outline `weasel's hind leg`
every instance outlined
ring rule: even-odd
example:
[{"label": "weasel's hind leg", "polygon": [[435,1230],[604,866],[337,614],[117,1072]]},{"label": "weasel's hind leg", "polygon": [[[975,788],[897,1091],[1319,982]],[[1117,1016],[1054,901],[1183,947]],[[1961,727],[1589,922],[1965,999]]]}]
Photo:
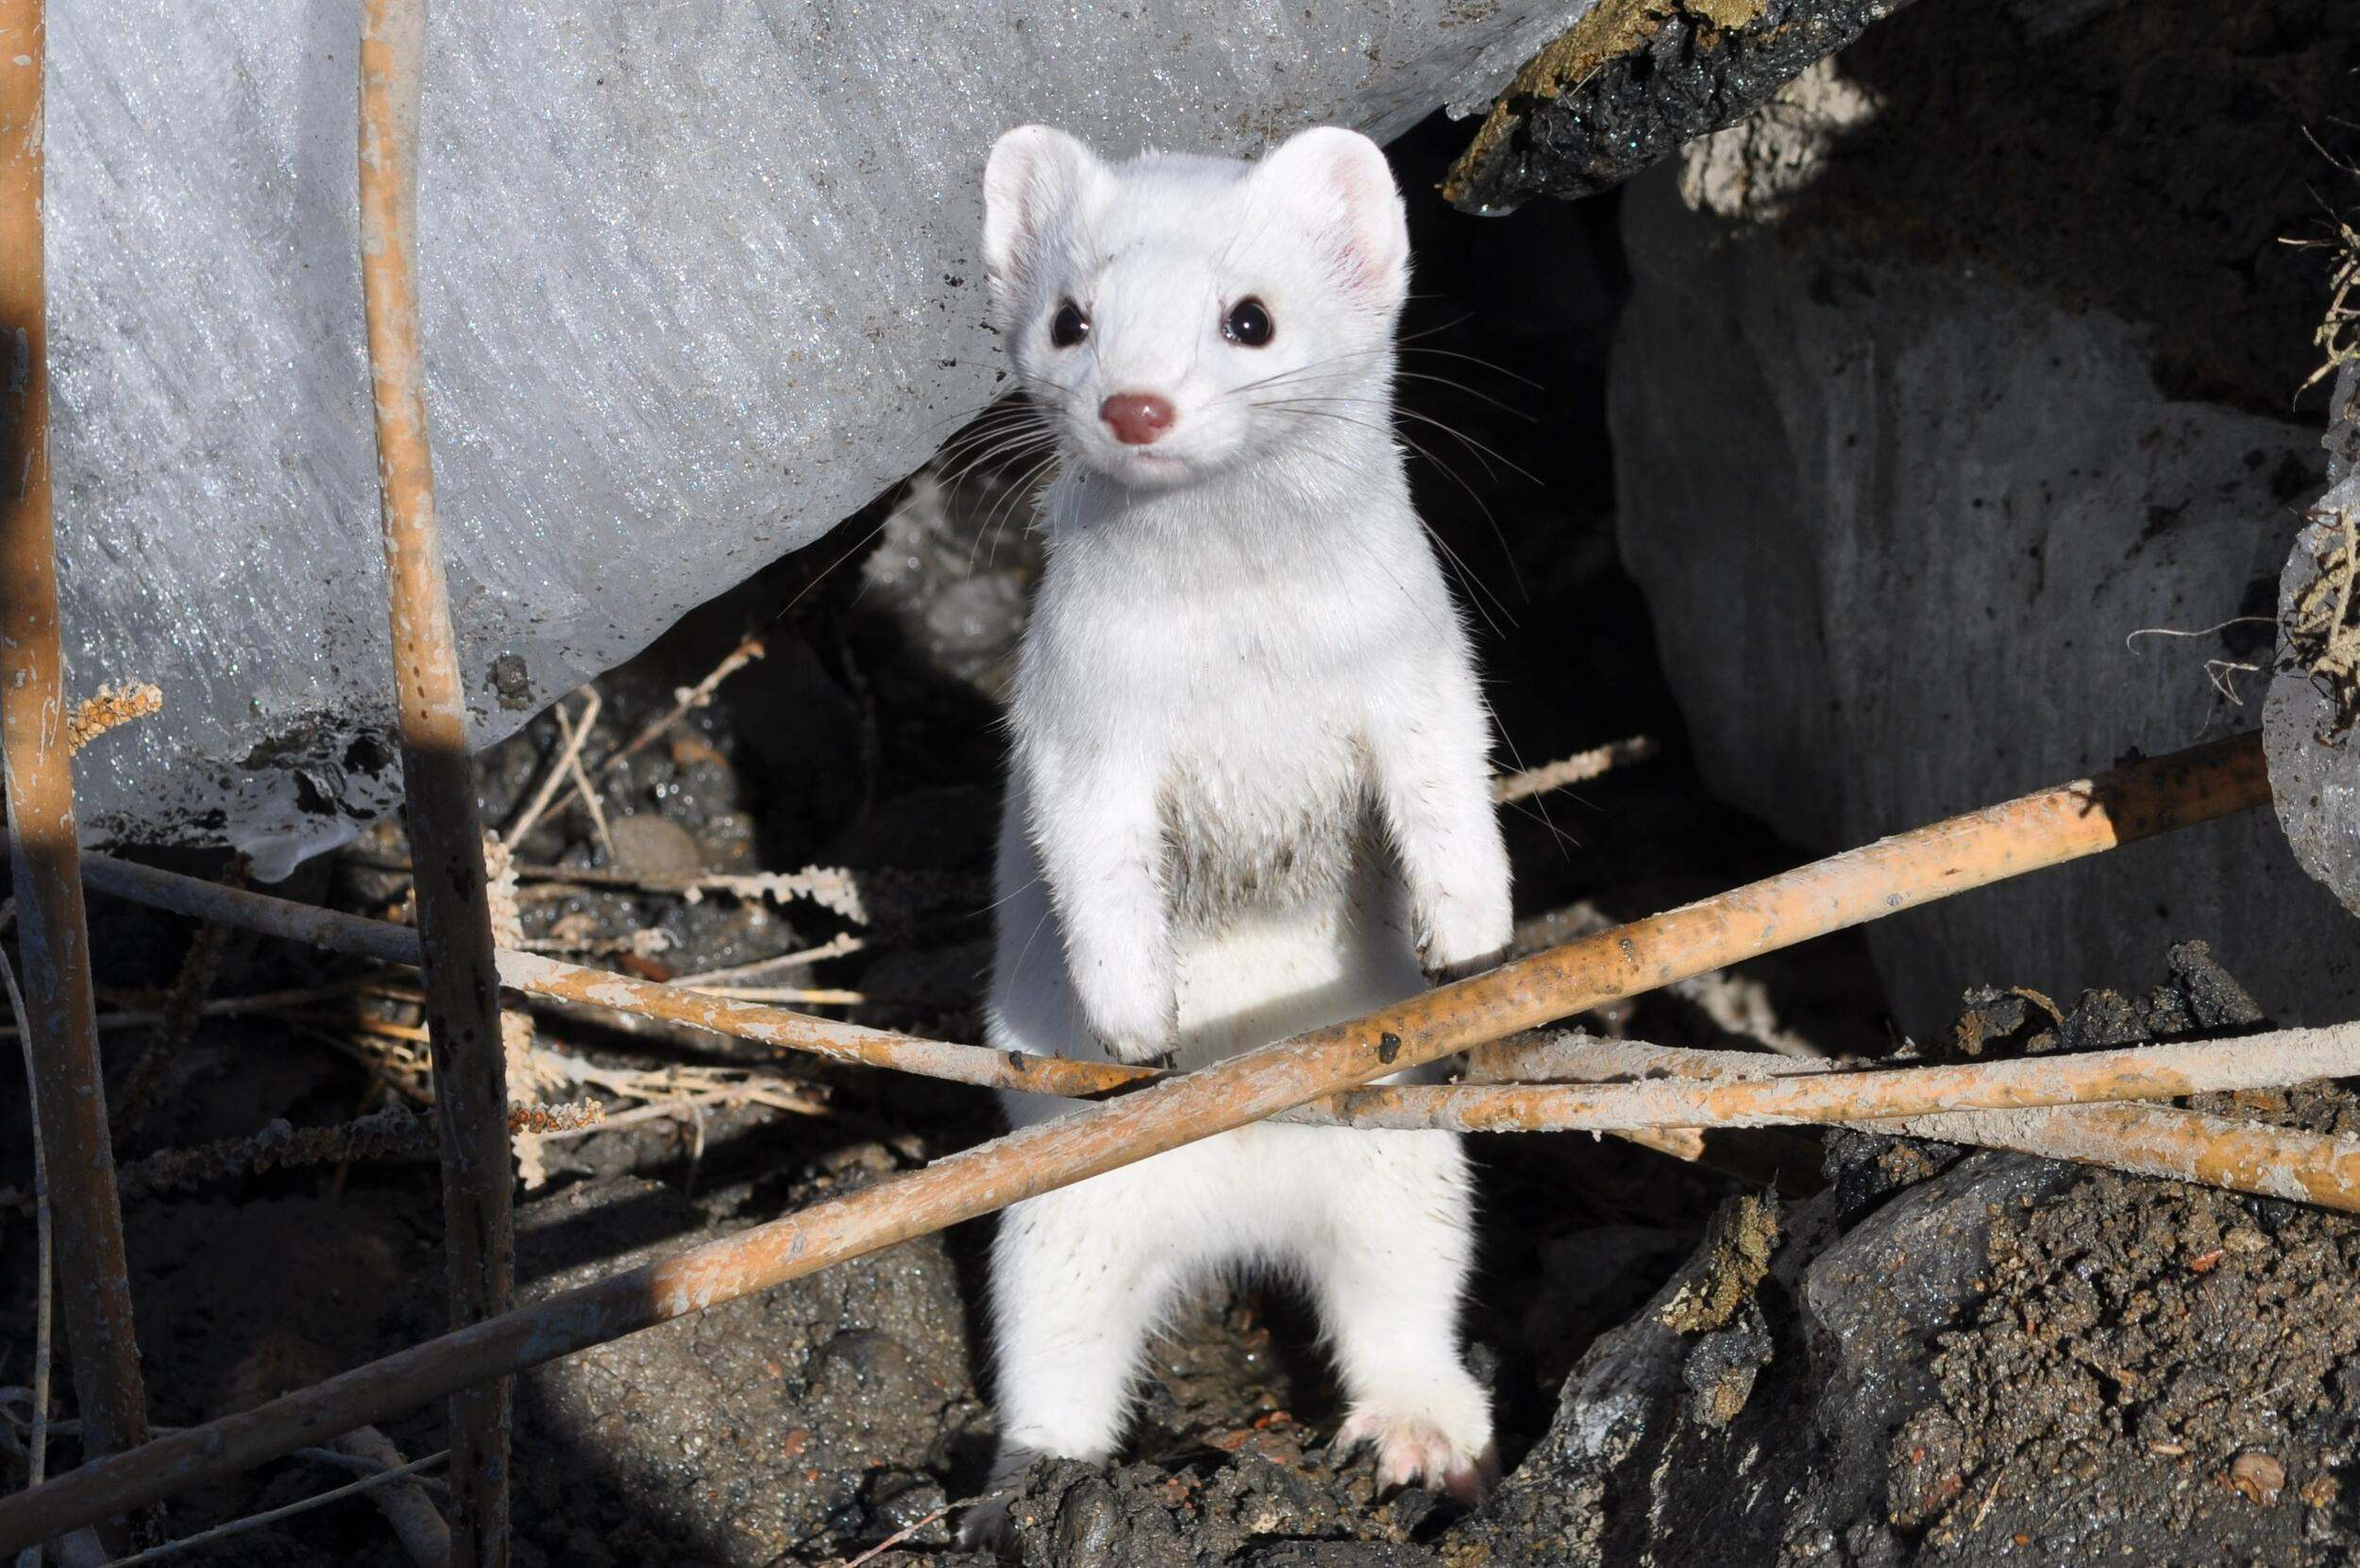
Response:
[{"label": "weasel's hind leg", "polygon": [[1422,1484],[1474,1503],[1486,1494],[1497,1473],[1489,1395],[1467,1370],[1459,1350],[1459,1306],[1473,1263],[1474,1222],[1466,1160],[1456,1137],[1447,1133],[1321,1132],[1312,1135],[1334,1144],[1305,1163],[1318,1173],[1319,1212],[1306,1239],[1304,1264],[1333,1352],[1349,1410],[1338,1444],[1374,1446],[1382,1485]]},{"label": "weasel's hind leg", "polygon": [[[1174,1192],[1211,1176],[1172,1171],[1172,1162],[1201,1166],[1205,1151],[1183,1150],[1013,1206],[1002,1215],[990,1269],[1001,1442],[990,1478],[991,1491],[1003,1492],[1033,1459],[1043,1455],[1096,1461],[1111,1458],[1124,1434],[1146,1346],[1199,1261],[1200,1249],[1188,1244]],[[1006,1534],[1004,1497],[970,1510],[962,1532],[972,1545],[1000,1545]]]}]

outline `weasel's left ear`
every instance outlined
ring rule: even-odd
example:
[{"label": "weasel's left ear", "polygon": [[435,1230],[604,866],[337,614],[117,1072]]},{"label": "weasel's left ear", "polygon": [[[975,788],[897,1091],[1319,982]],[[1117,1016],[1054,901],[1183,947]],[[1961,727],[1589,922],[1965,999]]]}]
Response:
[{"label": "weasel's left ear", "polygon": [[1408,242],[1405,207],[1381,149],[1367,136],[1342,127],[1322,126],[1300,132],[1264,157],[1254,177],[1309,208],[1331,238],[1340,284],[1380,312],[1399,309],[1408,293]]}]

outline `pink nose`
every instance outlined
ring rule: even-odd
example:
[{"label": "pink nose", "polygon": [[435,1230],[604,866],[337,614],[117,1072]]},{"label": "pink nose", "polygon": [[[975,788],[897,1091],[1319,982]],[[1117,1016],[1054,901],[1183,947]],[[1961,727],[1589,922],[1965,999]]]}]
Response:
[{"label": "pink nose", "polygon": [[1118,440],[1127,445],[1145,446],[1156,442],[1176,421],[1176,410],[1168,398],[1152,393],[1120,393],[1105,399],[1100,410],[1101,418],[1111,428]]}]

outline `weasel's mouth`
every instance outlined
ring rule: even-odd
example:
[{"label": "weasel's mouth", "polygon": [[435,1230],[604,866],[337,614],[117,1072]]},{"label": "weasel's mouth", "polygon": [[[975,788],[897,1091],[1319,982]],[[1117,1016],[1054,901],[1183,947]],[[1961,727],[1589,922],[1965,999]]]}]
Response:
[{"label": "weasel's mouth", "polygon": [[1112,461],[1102,462],[1101,466],[1113,477],[1123,481],[1159,483],[1178,479],[1192,471],[1191,461],[1176,452],[1167,452],[1139,447],[1125,447],[1118,453],[1108,454]]}]

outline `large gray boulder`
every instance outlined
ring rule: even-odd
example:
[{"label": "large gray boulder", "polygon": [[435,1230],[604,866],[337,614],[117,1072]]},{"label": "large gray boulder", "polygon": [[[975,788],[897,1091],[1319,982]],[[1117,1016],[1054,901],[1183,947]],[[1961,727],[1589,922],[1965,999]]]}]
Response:
[{"label": "large gray boulder", "polygon": [[[2176,4],[2048,18],[1912,8],[1804,77],[1759,119],[1711,137],[1630,187],[1625,223],[1635,280],[1610,386],[1622,548],[1648,603],[1702,767],[1715,789],[1814,851],[1854,844],[2045,784],[2254,725],[2267,684],[2278,576],[2320,481],[2319,421],[2287,414],[2323,295],[2277,236],[2301,230],[2317,160],[2299,133],[2355,59],[2354,26],[2335,22],[2271,55],[2265,18],[2228,24]],[[2267,1006],[2305,1019],[2350,1015],[2360,1003],[2360,936],[2333,898],[2299,869],[2276,823],[2259,812],[1878,923],[1869,939],[1905,1028],[1938,1028],[1964,986],[1997,977],[2069,994],[2093,976],[2132,974],[2170,937],[2206,937]],[[2235,93],[2260,98],[2233,120],[2215,118]]]},{"label": "large gray boulder", "polygon": [[[1377,0],[1256,8],[1213,0],[1127,7],[808,6],[800,0],[606,7],[527,1],[436,9],[428,41],[419,221],[420,278],[437,475],[474,744],[498,741],[557,694],[636,650],[684,611],[866,506],[1004,388],[973,256],[983,159],[999,131],[1031,118],[1059,121],[1113,155],[1154,144],[1236,156],[1320,120],[1392,136],[1456,94],[1481,100],[1591,0],[1469,7],[1453,0]],[[106,682],[157,682],[163,711],[98,743],[77,764],[86,827],[100,837],[238,845],[272,878],[391,806],[398,788],[357,257],[354,0],[271,0],[166,10],[70,0],[51,8],[47,169],[55,449],[68,665],[75,698]]]}]

